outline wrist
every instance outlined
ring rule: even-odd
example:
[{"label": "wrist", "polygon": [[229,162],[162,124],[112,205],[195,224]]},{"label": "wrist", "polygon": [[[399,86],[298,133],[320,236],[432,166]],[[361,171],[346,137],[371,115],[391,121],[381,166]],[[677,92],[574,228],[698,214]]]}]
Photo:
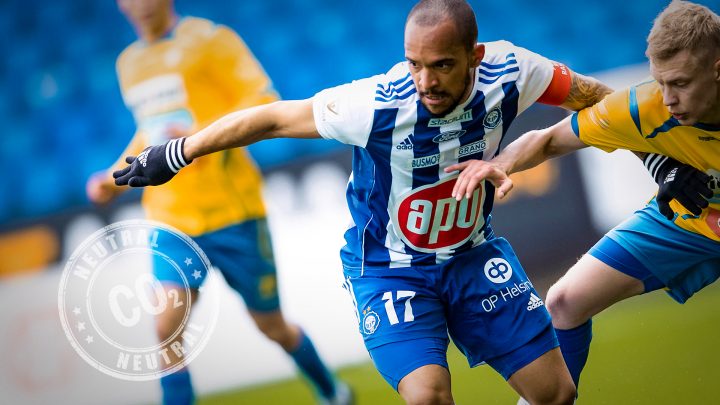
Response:
[{"label": "wrist", "polygon": [[512,167],[511,163],[500,159],[494,159],[490,161],[495,167],[501,171],[507,176],[510,176]]},{"label": "wrist", "polygon": [[166,161],[170,169],[173,173],[177,173],[181,169],[191,163],[193,159],[189,159],[184,151],[187,138],[185,136],[180,138],[172,139],[167,144],[165,150],[165,155]]},{"label": "wrist", "polygon": [[662,179],[664,171],[663,167],[669,163],[670,158],[666,156],[657,154],[650,153],[643,160],[644,165],[649,172],[652,177],[655,181],[659,183]]}]

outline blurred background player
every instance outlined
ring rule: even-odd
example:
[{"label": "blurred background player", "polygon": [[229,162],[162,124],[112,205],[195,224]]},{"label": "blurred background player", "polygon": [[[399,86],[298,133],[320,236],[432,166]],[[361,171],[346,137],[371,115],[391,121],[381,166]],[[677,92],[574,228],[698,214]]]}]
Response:
[{"label": "blurred background player", "polygon": [[[231,30],[204,19],[178,16],[172,0],[118,0],[118,6],[138,34],[139,40],[127,47],[117,59],[117,72],[125,103],[135,117],[137,132],[121,156],[136,155],[149,145],[160,144],[171,138],[191,134],[230,111],[274,101],[278,98],[266,74],[244,42]],[[350,404],[351,398],[348,386],[334,378],[318,355],[310,339],[298,326],[288,323],[281,312],[276,281],[276,272],[261,193],[261,176],[246,150],[237,148],[201,158],[167,187],[146,190],[142,202],[148,218],[166,223],[190,235],[206,253],[212,264],[220,269],[229,285],[242,295],[253,319],[260,331],[283,348],[312,384],[321,403]],[[188,368],[161,378],[164,405],[189,404],[195,400]],[[94,203],[105,204],[127,189],[114,186],[111,170],[92,177],[87,184],[87,194]],[[157,316],[157,337],[162,342],[183,326],[183,309],[169,309]],[[164,283],[182,283],[173,269],[163,267],[163,260],[153,262],[155,275]],[[184,289],[180,288],[182,302],[193,302],[197,297],[202,278],[191,281],[191,297],[185,297]]]},{"label": "blurred background player", "polygon": [[[720,113],[720,17],[706,7],[686,1],[673,1],[656,19],[650,33],[646,52],[654,79],[615,92],[596,105],[581,111],[547,129],[529,132],[508,146],[490,165],[478,163],[461,175],[467,178],[491,178],[503,184],[498,191],[504,195],[512,186],[505,175],[532,167],[547,159],[589,146],[594,146],[608,152],[622,148],[647,154],[644,163],[660,186],[657,197],[609,232],[548,290],[547,302],[566,362],[576,384],[587,360],[592,336],[592,317],[618,302],[637,295],[663,289],[679,303],[684,303],[697,292],[720,277]],[[474,189],[471,181],[462,184],[462,193]]]}]

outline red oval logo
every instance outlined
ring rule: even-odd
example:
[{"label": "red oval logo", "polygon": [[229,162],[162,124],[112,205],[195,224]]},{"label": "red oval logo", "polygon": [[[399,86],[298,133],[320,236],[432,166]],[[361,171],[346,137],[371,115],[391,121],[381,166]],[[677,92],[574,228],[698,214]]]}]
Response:
[{"label": "red oval logo", "polygon": [[711,231],[720,237],[720,211],[710,208],[708,210],[708,214],[706,218],[706,223],[709,227]]},{"label": "red oval logo", "polygon": [[395,223],[403,240],[414,249],[423,252],[433,252],[443,249],[449,249],[457,247],[467,242],[475,232],[484,222],[482,218],[483,191],[484,185],[474,191],[470,199],[457,200],[451,196],[452,191],[457,179],[457,175],[434,184],[421,187],[412,191],[402,198],[395,211]]}]

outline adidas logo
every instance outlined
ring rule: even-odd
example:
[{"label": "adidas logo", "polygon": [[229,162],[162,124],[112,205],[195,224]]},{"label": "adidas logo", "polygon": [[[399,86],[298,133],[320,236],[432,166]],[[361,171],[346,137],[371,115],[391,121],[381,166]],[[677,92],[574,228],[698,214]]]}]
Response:
[{"label": "adidas logo", "polygon": [[537,296],[533,293],[531,291],[530,298],[530,299],[527,306],[527,311],[531,311],[539,307],[544,305],[544,302]]},{"label": "adidas logo", "polygon": [[147,158],[149,154],[149,150],[145,150],[139,155],[137,157],[138,160],[143,167],[146,167],[147,162]]},{"label": "adidas logo", "polygon": [[413,148],[413,144],[410,138],[413,135],[411,134],[402,141],[402,142],[397,145],[396,144],[396,149],[401,150],[412,150]]},{"label": "adidas logo", "polygon": [[664,181],[664,184],[667,183],[674,181],[677,172],[677,168],[678,167],[674,168],[669,172]]}]

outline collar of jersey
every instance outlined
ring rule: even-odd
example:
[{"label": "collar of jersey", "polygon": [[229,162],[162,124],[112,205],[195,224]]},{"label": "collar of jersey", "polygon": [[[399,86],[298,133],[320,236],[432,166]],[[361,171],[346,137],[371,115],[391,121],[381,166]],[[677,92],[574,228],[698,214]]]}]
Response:
[{"label": "collar of jersey", "polygon": [[161,41],[171,39],[173,38],[177,27],[179,26],[181,22],[185,17],[178,15],[176,22],[170,27],[164,35],[160,37],[156,40],[152,42],[147,42],[139,38],[139,43],[143,46],[147,46],[152,45]]},{"label": "collar of jersey", "polygon": [[692,126],[702,130],[709,131],[720,131],[720,125],[714,124],[709,124],[698,122]]}]

